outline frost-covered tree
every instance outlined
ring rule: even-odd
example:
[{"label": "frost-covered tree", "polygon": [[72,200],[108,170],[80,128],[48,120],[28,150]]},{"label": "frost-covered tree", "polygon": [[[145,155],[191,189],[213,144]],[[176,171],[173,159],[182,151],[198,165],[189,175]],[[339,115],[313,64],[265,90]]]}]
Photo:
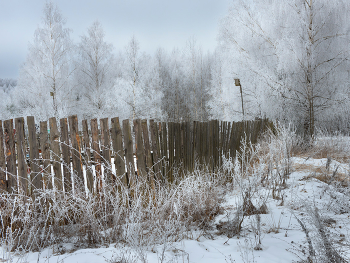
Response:
[{"label": "frost-covered tree", "polygon": [[186,89],[186,77],[182,61],[183,61],[181,51],[178,49],[174,49],[169,56],[165,52],[157,53],[158,66],[158,70],[162,72],[160,76],[163,82],[162,91],[164,95],[162,106],[163,111],[166,116],[167,120],[172,121],[188,120],[190,111],[186,96],[190,93]]},{"label": "frost-covered tree", "polygon": [[71,53],[73,46],[70,36],[71,30],[64,27],[66,22],[57,6],[51,2],[46,2],[43,12],[43,17],[41,25],[37,28],[34,34],[34,42],[29,44],[28,54],[25,62],[20,71],[18,83],[20,101],[19,105],[24,115],[34,115],[40,119],[47,119],[53,116],[57,118],[68,115],[71,105],[71,76],[73,71],[71,60]]},{"label": "frost-covered tree", "polygon": [[84,117],[102,117],[109,116],[114,108],[115,102],[115,93],[113,89],[114,83],[114,71],[115,59],[113,53],[113,46],[104,40],[105,34],[101,24],[96,20],[88,29],[88,34],[81,37],[81,41],[78,47],[79,51],[79,55],[76,72],[76,77],[78,90],[76,95],[80,102],[80,106]]},{"label": "frost-covered tree", "polygon": [[3,119],[8,119],[13,118],[18,116],[20,111],[15,103],[17,98],[17,80],[11,79],[0,79],[0,119],[5,120]]},{"label": "frost-covered tree", "polygon": [[188,104],[187,104],[190,109],[190,119],[195,120],[204,121],[208,119],[208,111],[209,91],[211,76],[210,61],[211,63],[210,55],[204,55],[201,47],[197,45],[196,39],[192,38],[188,41],[184,51],[184,57],[182,62],[184,71],[187,77],[187,93],[186,98],[188,98]]},{"label": "frost-covered tree", "polygon": [[140,51],[140,46],[138,40],[133,36],[126,47],[122,62],[120,66],[121,72],[115,83],[115,89],[117,93],[117,100],[118,112],[121,117],[133,119],[138,118],[151,118],[160,119],[162,115],[160,107],[161,106],[160,101],[162,97],[161,91],[157,90],[157,82],[155,78],[154,61],[150,56]]},{"label": "frost-covered tree", "polygon": [[316,0],[291,0],[271,1],[267,0],[251,1],[243,1],[237,0],[232,4],[227,15],[222,21],[220,31],[220,48],[229,62],[229,71],[241,80],[242,85],[250,95],[251,105],[250,114],[257,116],[256,105],[262,102],[262,112],[270,117],[289,120],[293,118],[300,124],[306,134],[313,135],[317,121],[321,120],[331,106],[341,101],[337,95],[342,93],[348,85],[347,63],[349,46],[348,41],[349,26],[347,20],[349,13],[349,9],[346,1],[338,0],[334,1]]}]

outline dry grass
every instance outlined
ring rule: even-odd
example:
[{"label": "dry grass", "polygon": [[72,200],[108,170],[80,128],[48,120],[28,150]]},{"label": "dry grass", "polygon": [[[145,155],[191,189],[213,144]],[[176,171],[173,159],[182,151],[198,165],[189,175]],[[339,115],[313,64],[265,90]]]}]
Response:
[{"label": "dry grass", "polygon": [[295,164],[294,166],[294,170],[300,172],[308,172],[309,174],[302,179],[304,180],[308,180],[312,178],[314,178],[328,184],[335,182],[339,183],[343,187],[348,187],[350,184],[350,178],[347,174],[335,171],[329,171],[324,167],[318,167],[313,165],[307,164]]}]

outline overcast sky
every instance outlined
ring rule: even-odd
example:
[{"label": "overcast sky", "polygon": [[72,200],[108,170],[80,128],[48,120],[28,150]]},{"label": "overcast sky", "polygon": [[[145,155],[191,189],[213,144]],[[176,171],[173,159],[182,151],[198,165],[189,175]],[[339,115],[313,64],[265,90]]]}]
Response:
[{"label": "overcast sky", "polygon": [[[217,31],[219,21],[226,13],[231,0],[101,0],[97,1],[85,0],[55,0],[67,22],[66,26],[73,30],[72,37],[75,42],[79,41],[80,36],[86,33],[88,27],[97,19],[101,22],[106,34],[106,40],[114,45],[116,50],[122,50],[133,34],[138,39],[142,50],[152,54],[158,47],[163,47],[170,52],[175,47],[183,47],[188,39],[193,36],[197,39],[197,43],[202,46],[203,50],[215,50]],[[42,12],[45,0],[0,0],[0,78],[17,78],[20,65],[25,61],[28,45],[33,39],[34,31],[42,21]]]}]

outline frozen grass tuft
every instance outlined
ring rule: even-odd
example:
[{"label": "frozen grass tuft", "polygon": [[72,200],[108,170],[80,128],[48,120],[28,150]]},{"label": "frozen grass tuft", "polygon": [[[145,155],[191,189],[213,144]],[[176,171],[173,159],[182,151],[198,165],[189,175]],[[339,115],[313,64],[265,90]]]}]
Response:
[{"label": "frozen grass tuft", "polygon": [[139,176],[135,185],[130,188],[122,184],[117,180],[112,184],[106,184],[101,193],[96,195],[86,194],[84,185],[76,179],[74,193],[55,190],[37,190],[34,199],[22,195],[1,194],[0,227],[0,232],[2,243],[8,251],[36,251],[46,247],[53,247],[61,243],[73,243],[80,247],[92,247],[105,245],[118,242],[127,244],[131,247],[137,247],[176,241],[183,239],[188,231],[195,229],[208,230],[213,219],[220,211],[221,192],[220,187],[223,178],[216,174],[210,174],[199,171],[195,171],[176,183],[165,185],[161,182],[157,182],[155,191],[146,180]]}]

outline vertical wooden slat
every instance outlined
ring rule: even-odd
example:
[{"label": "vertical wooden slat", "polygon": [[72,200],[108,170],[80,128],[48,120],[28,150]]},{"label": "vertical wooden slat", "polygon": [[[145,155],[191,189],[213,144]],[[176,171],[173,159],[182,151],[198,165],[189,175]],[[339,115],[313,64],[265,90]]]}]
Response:
[{"label": "vertical wooden slat", "polygon": [[215,169],[219,167],[220,153],[220,127],[219,122],[220,121],[216,120],[214,122],[214,145],[213,149],[214,155],[214,167]]},{"label": "vertical wooden slat", "polygon": [[151,149],[150,145],[148,127],[147,121],[148,120],[144,119],[142,120],[141,121],[141,127],[143,140],[144,150],[145,157],[146,171],[149,172],[152,170],[153,170],[153,166],[151,153]]},{"label": "vertical wooden slat", "polygon": [[60,136],[57,127],[56,117],[53,117],[49,119],[50,132],[50,144],[52,153],[52,157],[54,174],[54,185],[57,190],[63,190],[62,183],[61,161],[60,145],[59,138]]},{"label": "vertical wooden slat", "polygon": [[228,149],[228,151],[231,157],[232,157],[236,156],[234,154],[234,148],[233,150],[234,144],[234,138],[235,134],[236,124],[235,122],[232,122],[232,125],[230,135]]},{"label": "vertical wooden slat", "polygon": [[179,174],[181,174],[181,176],[184,176],[184,168],[186,164],[185,155],[186,157],[185,150],[185,141],[186,139],[184,129],[185,131],[185,126],[184,122],[180,122],[182,123],[179,123],[180,137],[180,150],[179,154],[180,156],[180,160],[179,164],[180,164],[179,170]]},{"label": "vertical wooden slat", "polygon": [[119,119],[120,118],[116,117],[111,119],[111,125],[112,123],[111,132],[112,145],[114,153],[114,160],[116,172],[116,176],[121,177],[120,179],[122,183],[123,183],[126,187],[127,183],[125,172],[125,166],[124,153],[123,142],[122,131],[120,126]]},{"label": "vertical wooden slat", "polygon": [[228,122],[227,125],[227,133],[226,138],[224,144],[224,153],[226,158],[228,158],[229,154],[229,144],[230,140],[231,128],[231,122]]},{"label": "vertical wooden slat", "polygon": [[210,120],[208,124],[208,149],[206,159],[210,170],[208,171],[212,172],[214,167],[214,150],[215,146],[214,129],[214,120]]},{"label": "vertical wooden slat", "polygon": [[76,173],[77,177],[83,184],[84,186],[84,180],[82,163],[81,148],[81,142],[79,134],[78,126],[78,122],[77,115],[72,115],[74,116],[69,116],[69,122],[70,136],[72,148],[72,155],[73,173]]},{"label": "vertical wooden slat", "polygon": [[193,158],[193,169],[195,164],[195,163],[198,159],[198,146],[197,137],[198,139],[197,133],[198,127],[198,123],[197,121],[193,121],[193,127],[192,142],[193,154],[192,152]]},{"label": "vertical wooden slat", "polygon": [[[20,181],[18,183],[20,191],[25,195],[28,195],[28,179],[27,174],[26,153],[25,137],[24,130],[24,118],[20,117],[22,118],[16,118],[15,121],[16,136],[17,144],[17,148],[18,176]],[[30,188],[33,189],[34,185],[33,183]]]},{"label": "vertical wooden slat", "polygon": [[63,163],[63,176],[64,188],[66,192],[68,192],[72,190],[71,168],[70,161],[71,154],[70,153],[69,137],[68,132],[68,127],[67,118],[61,118],[60,121],[61,142],[62,155]]},{"label": "vertical wooden slat", "polygon": [[[154,124],[155,128],[155,132],[154,132],[156,140],[155,139],[156,145],[156,150],[158,158],[160,158],[161,154],[161,139],[160,139],[162,132],[162,124],[160,121],[159,123],[155,122]],[[161,168],[162,164],[160,163],[159,163],[158,167],[160,174],[161,172]],[[151,133],[153,132],[151,131],[150,131]]]},{"label": "vertical wooden slat", "polygon": [[141,121],[140,119],[135,119],[137,120],[134,120],[135,143],[136,147],[136,152],[137,166],[138,176],[142,176],[142,177],[146,176],[146,169],[145,160],[144,147],[142,138]]},{"label": "vertical wooden slat", "polygon": [[8,120],[4,121],[4,130],[5,148],[6,162],[7,174],[8,182],[7,180],[7,185],[8,189],[6,190],[10,193],[13,193],[18,191],[17,186],[17,175],[16,162],[15,143],[13,129],[13,119]]},{"label": "vertical wooden slat", "polygon": [[91,122],[92,141],[93,157],[94,158],[93,163],[95,167],[96,188],[97,193],[99,193],[102,189],[102,180],[101,163],[101,159],[99,143],[99,137],[98,124],[97,119],[92,119]]},{"label": "vertical wooden slat", "polygon": [[42,121],[44,122],[40,122],[40,146],[42,155],[43,163],[43,182],[45,186],[45,189],[52,189],[51,165],[50,162],[50,146],[48,134],[47,121]]},{"label": "vertical wooden slat", "polygon": [[174,155],[174,124],[173,122],[169,122],[168,125],[168,140],[169,158],[169,166],[168,177],[168,181],[172,183],[173,181]]},{"label": "vertical wooden slat", "polygon": [[199,150],[199,163],[202,164],[206,161],[204,161],[205,153],[205,148],[207,143],[208,142],[204,140],[205,128],[204,124],[203,122],[199,122],[199,127],[198,136],[199,140],[198,144]]},{"label": "vertical wooden slat", "polygon": [[[39,150],[37,136],[35,124],[34,116],[28,116],[27,119],[28,131],[29,149],[30,167],[31,171],[30,175],[32,186],[33,187],[37,189],[42,189],[43,187],[42,177],[39,159]],[[32,188],[31,193],[33,196],[33,191],[34,189]]]},{"label": "vertical wooden slat", "polygon": [[153,167],[151,151],[149,137],[148,129],[147,120],[142,120],[141,125],[142,129],[142,133],[144,141],[144,147],[146,163],[146,170],[148,175],[148,179],[150,183],[153,190],[154,192],[155,188],[154,175],[154,171]]},{"label": "vertical wooden slat", "polygon": [[130,187],[133,187],[135,183],[135,170],[134,163],[133,148],[133,144],[130,124],[128,119],[124,120],[123,121],[123,128],[124,140],[125,152],[127,171],[127,180]]},{"label": "vertical wooden slat", "polygon": [[180,127],[181,127],[180,123],[174,123],[174,129],[175,151],[175,157],[174,164],[176,168],[178,168],[180,164],[181,154],[181,134]]},{"label": "vertical wooden slat", "polygon": [[104,179],[107,184],[113,183],[111,181],[115,182],[115,178],[114,177],[112,181],[111,159],[110,150],[111,149],[110,144],[110,134],[109,129],[108,118],[103,118],[105,119],[100,119],[101,137],[101,142],[104,170]]},{"label": "vertical wooden slat", "polygon": [[236,134],[237,137],[235,141],[235,149],[236,151],[240,151],[241,141],[242,140],[244,135],[245,135],[245,122],[239,122],[237,127]]},{"label": "vertical wooden slat", "polygon": [[227,123],[226,121],[222,121],[221,124],[220,141],[220,154],[221,156],[224,152],[225,142],[227,135]]},{"label": "vertical wooden slat", "polygon": [[203,149],[202,147],[203,155],[202,164],[206,165],[207,164],[208,164],[209,146],[209,137],[208,139],[209,131],[209,123],[207,122],[202,122],[203,131],[202,138],[202,143]]},{"label": "vertical wooden slat", "polygon": [[86,172],[87,187],[91,194],[92,192],[93,194],[93,183],[94,183],[92,171],[91,156],[90,142],[88,125],[87,120],[83,120],[82,122],[83,132],[83,146],[85,154],[86,170],[85,168]]},{"label": "vertical wooden slat", "polygon": [[193,137],[191,130],[191,123],[189,122],[186,123],[186,128],[187,150],[188,166],[187,168],[189,172],[193,172]]},{"label": "vertical wooden slat", "polygon": [[[161,171],[161,164],[159,156],[160,150],[159,152],[158,130],[157,125],[152,118],[150,121],[150,125],[151,145],[151,150],[153,153],[153,165],[155,176],[155,178],[158,180],[156,181],[162,180]],[[164,151],[164,149],[161,150]],[[158,144],[157,142],[158,140]]]},{"label": "vertical wooden slat", "polygon": [[188,163],[187,148],[188,144],[187,143],[187,137],[186,128],[187,122],[183,122],[181,125],[182,141],[182,153],[183,171],[183,175],[186,173],[184,172],[188,170]]},{"label": "vertical wooden slat", "polygon": [[1,119],[0,122],[0,193],[5,192],[7,192],[7,188],[6,171],[6,166],[4,150],[4,142],[3,127]]},{"label": "vertical wooden slat", "polygon": [[162,166],[163,179],[163,181],[166,177],[169,169],[167,168],[169,167],[168,162],[168,141],[167,126],[166,122],[162,122],[161,127],[162,125],[161,137],[162,135],[161,149],[162,147],[162,153],[160,156],[161,159],[163,159],[162,164],[163,168]]}]

